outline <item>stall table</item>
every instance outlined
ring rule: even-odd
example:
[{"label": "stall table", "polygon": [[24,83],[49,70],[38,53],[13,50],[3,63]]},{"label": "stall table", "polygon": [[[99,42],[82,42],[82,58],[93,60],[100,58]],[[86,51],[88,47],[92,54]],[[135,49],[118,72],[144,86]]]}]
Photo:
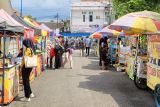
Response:
[{"label": "stall table", "polygon": [[[13,102],[13,100],[19,93],[19,64],[15,65],[11,65],[7,67],[5,67],[5,71],[4,82],[4,104],[9,104],[12,100]],[[0,89],[0,95],[1,95],[0,99],[0,103],[2,103],[2,75],[0,78],[0,86],[1,84]],[[4,74],[3,73],[3,69],[4,68],[0,67],[0,75]]]},{"label": "stall table", "polygon": [[133,56],[129,55],[128,57],[127,55],[127,63],[126,61],[127,65],[126,63],[127,67],[126,65],[126,71],[130,79],[131,78],[133,80],[134,80],[134,76],[135,64],[135,60],[136,60],[135,56]]}]

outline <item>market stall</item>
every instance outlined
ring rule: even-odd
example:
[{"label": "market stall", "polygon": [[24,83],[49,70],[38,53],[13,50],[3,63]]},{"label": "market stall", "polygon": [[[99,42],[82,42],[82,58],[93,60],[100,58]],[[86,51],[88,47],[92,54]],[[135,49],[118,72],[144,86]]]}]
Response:
[{"label": "market stall", "polygon": [[99,42],[99,41],[103,36],[101,33],[97,32],[96,32],[92,34],[88,37],[93,39],[92,42],[93,42],[92,47],[93,50],[95,55],[98,56],[99,56],[99,44],[98,46]]},{"label": "market stall", "polygon": [[[146,73],[145,69],[138,69],[142,67],[139,66],[145,66],[147,61],[147,56],[145,47],[146,48],[147,48],[147,39],[143,39],[146,40],[143,45],[143,43],[141,44],[141,36],[146,37],[141,34],[143,34],[147,32],[154,33],[159,31],[160,29],[160,20],[159,18],[160,14],[156,13],[157,12],[147,11],[140,11],[142,12],[138,12],[130,13],[128,14],[123,16],[110,25],[110,28],[115,30],[122,31],[126,34],[131,35],[135,34],[138,35],[137,40],[138,40],[136,48],[136,54],[135,56],[136,60],[134,73],[129,73],[134,75],[134,82],[137,87],[143,89],[147,88],[146,87],[146,79],[145,75]],[[144,48],[142,50],[139,46],[140,45],[144,46]],[[148,25],[150,26],[145,26]]]},{"label": "market stall", "polygon": [[160,49],[159,51],[160,47],[160,33],[156,33],[158,34],[153,34],[149,35],[148,50],[149,62],[147,64],[147,86],[154,91],[154,94],[157,107],[159,107],[160,105],[160,98],[159,100],[160,92]]},{"label": "market stall", "polygon": [[50,41],[52,42],[51,43],[54,44],[53,41],[54,40],[51,41],[51,37],[52,38],[53,38],[54,34],[53,36],[54,33],[53,30],[48,27],[47,25],[43,24],[40,25],[40,26],[43,30],[42,29],[42,34],[41,34],[43,38],[42,45],[43,48],[42,49],[43,53],[42,54],[43,59],[42,57],[43,66],[43,70],[45,70],[47,65],[47,41]]},{"label": "market stall", "polygon": [[131,52],[131,48],[129,44],[128,46],[128,37],[123,36],[119,36],[117,42],[116,58],[116,63],[115,68],[116,66],[117,71],[125,71],[126,70],[127,62],[128,61],[130,57],[128,57],[129,53]]},{"label": "market stall", "polygon": [[22,33],[24,29],[23,25],[22,25],[16,21],[9,15],[5,11],[1,9],[0,12],[0,38],[1,36],[0,43],[0,51],[1,49],[0,58],[0,93],[1,91],[0,98],[0,102],[3,106],[3,104],[7,104],[11,102],[19,93],[19,65],[18,61],[14,60],[16,59],[15,55],[16,56],[18,52],[18,47],[17,36],[20,36]]}]

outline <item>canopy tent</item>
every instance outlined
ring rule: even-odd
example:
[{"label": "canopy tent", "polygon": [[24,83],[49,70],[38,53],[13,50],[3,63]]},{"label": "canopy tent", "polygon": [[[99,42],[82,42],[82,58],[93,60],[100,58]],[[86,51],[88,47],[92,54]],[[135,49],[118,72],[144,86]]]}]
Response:
[{"label": "canopy tent", "polygon": [[90,36],[90,33],[59,33],[63,36],[74,37],[81,37],[86,36]]},{"label": "canopy tent", "polygon": [[44,24],[39,25],[44,29],[50,32],[52,32],[54,31]]},{"label": "canopy tent", "polygon": [[41,25],[40,27],[40,24],[32,19],[26,16],[25,18],[24,16],[24,20],[33,26],[41,30],[41,33],[39,35],[43,36],[47,36],[47,32],[45,30]]},{"label": "canopy tent", "polygon": [[28,28],[29,29],[25,29],[25,34],[24,32],[26,38],[27,37],[31,37],[35,35],[39,35],[41,32],[41,30],[31,25],[25,21],[24,22],[24,18],[23,20],[22,18],[18,16],[14,13],[12,16],[14,19],[20,23]]},{"label": "canopy tent", "polygon": [[54,33],[52,29],[51,29],[47,26],[44,24],[42,24],[39,26],[45,30],[42,30],[42,36],[43,36],[50,34],[48,35],[53,36]]},{"label": "canopy tent", "polygon": [[37,23],[37,22],[30,18],[26,16],[24,18],[25,21],[34,27],[38,29],[42,29],[41,30],[43,29],[39,26],[41,25]]},{"label": "canopy tent", "polygon": [[[50,37],[51,36],[54,36],[54,31],[46,25],[44,24],[39,25],[44,29],[46,30],[45,32],[44,30],[44,34],[45,34],[47,30],[49,32]],[[43,31],[42,34],[43,35]]]},{"label": "canopy tent", "polygon": [[[30,18],[26,16],[24,17],[24,21],[28,23],[38,29],[40,29],[41,32],[39,34],[34,36],[35,37],[31,39],[35,42],[33,43],[40,43],[41,39],[42,41],[42,36],[44,35],[42,35],[44,28],[41,27],[39,23]],[[44,36],[47,36],[45,33]]]},{"label": "canopy tent", "polygon": [[[6,54],[6,46],[5,48],[6,44],[7,40],[6,41],[6,36],[10,36],[11,35],[7,35],[6,32],[7,31],[15,32],[19,33],[23,33],[24,27],[24,26],[19,23],[11,17],[8,13],[1,9],[0,12],[0,30],[4,32],[3,33],[2,35],[3,39],[1,43],[3,43],[2,47],[0,47],[4,49],[0,49],[3,51],[3,56],[7,55]],[[5,67],[6,60],[5,62],[5,57],[2,57],[3,62],[2,63],[2,67],[1,78],[2,76],[1,81],[1,96],[0,101],[2,106],[7,103],[7,104],[10,102],[7,102],[6,97],[6,92],[5,85],[3,85],[7,83],[5,81],[6,77],[5,79],[6,75],[5,71],[6,65]],[[9,47],[8,44],[7,47]]]},{"label": "canopy tent", "polygon": [[22,33],[24,29],[24,26],[22,25],[11,17],[9,14],[2,9],[0,11],[0,26],[1,28],[5,28],[5,30],[16,32],[18,32]]}]

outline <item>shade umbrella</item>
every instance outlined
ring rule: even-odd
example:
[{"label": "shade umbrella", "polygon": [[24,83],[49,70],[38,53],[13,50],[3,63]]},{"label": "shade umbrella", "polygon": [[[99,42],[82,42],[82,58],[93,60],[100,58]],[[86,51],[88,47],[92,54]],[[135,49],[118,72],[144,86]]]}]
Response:
[{"label": "shade umbrella", "polygon": [[150,18],[156,20],[160,20],[160,14],[155,12],[149,11],[148,11],[144,10],[146,11],[135,12],[127,14],[128,16],[132,16],[139,17],[137,16],[141,17],[145,17]]},{"label": "shade umbrella", "polygon": [[94,33],[88,37],[92,38],[97,39],[103,38],[102,37],[103,35],[101,33],[97,32]]},{"label": "shade umbrella", "polygon": [[156,16],[155,18],[152,16],[149,17],[148,13],[146,16],[145,13],[142,17],[142,14],[140,17],[140,13],[139,15],[138,13],[136,17],[136,13],[131,13],[129,14],[128,14],[124,16],[123,16],[110,25],[110,28],[115,30],[122,31],[122,30],[127,34],[138,34],[148,32],[156,32],[160,30],[160,21]]},{"label": "shade umbrella", "polygon": [[116,36],[120,35],[120,32],[119,32],[115,30],[110,29],[107,27],[103,28],[102,30],[98,31],[99,33],[106,34],[109,36],[118,37]]}]

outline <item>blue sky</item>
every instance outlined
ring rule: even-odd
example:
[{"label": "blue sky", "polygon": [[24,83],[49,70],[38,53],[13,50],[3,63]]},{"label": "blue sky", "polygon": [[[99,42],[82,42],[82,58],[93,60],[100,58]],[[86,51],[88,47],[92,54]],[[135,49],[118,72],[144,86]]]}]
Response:
[{"label": "blue sky", "polygon": [[[28,0],[23,0],[23,14],[26,15],[31,15],[41,21],[46,21],[55,20],[55,18],[54,18],[58,11],[60,18],[61,19],[69,19],[70,13],[70,8],[71,0]],[[22,0],[10,0],[12,1],[12,5],[15,9],[20,10],[20,1]],[[72,0],[73,1],[78,1],[76,0]]]}]

